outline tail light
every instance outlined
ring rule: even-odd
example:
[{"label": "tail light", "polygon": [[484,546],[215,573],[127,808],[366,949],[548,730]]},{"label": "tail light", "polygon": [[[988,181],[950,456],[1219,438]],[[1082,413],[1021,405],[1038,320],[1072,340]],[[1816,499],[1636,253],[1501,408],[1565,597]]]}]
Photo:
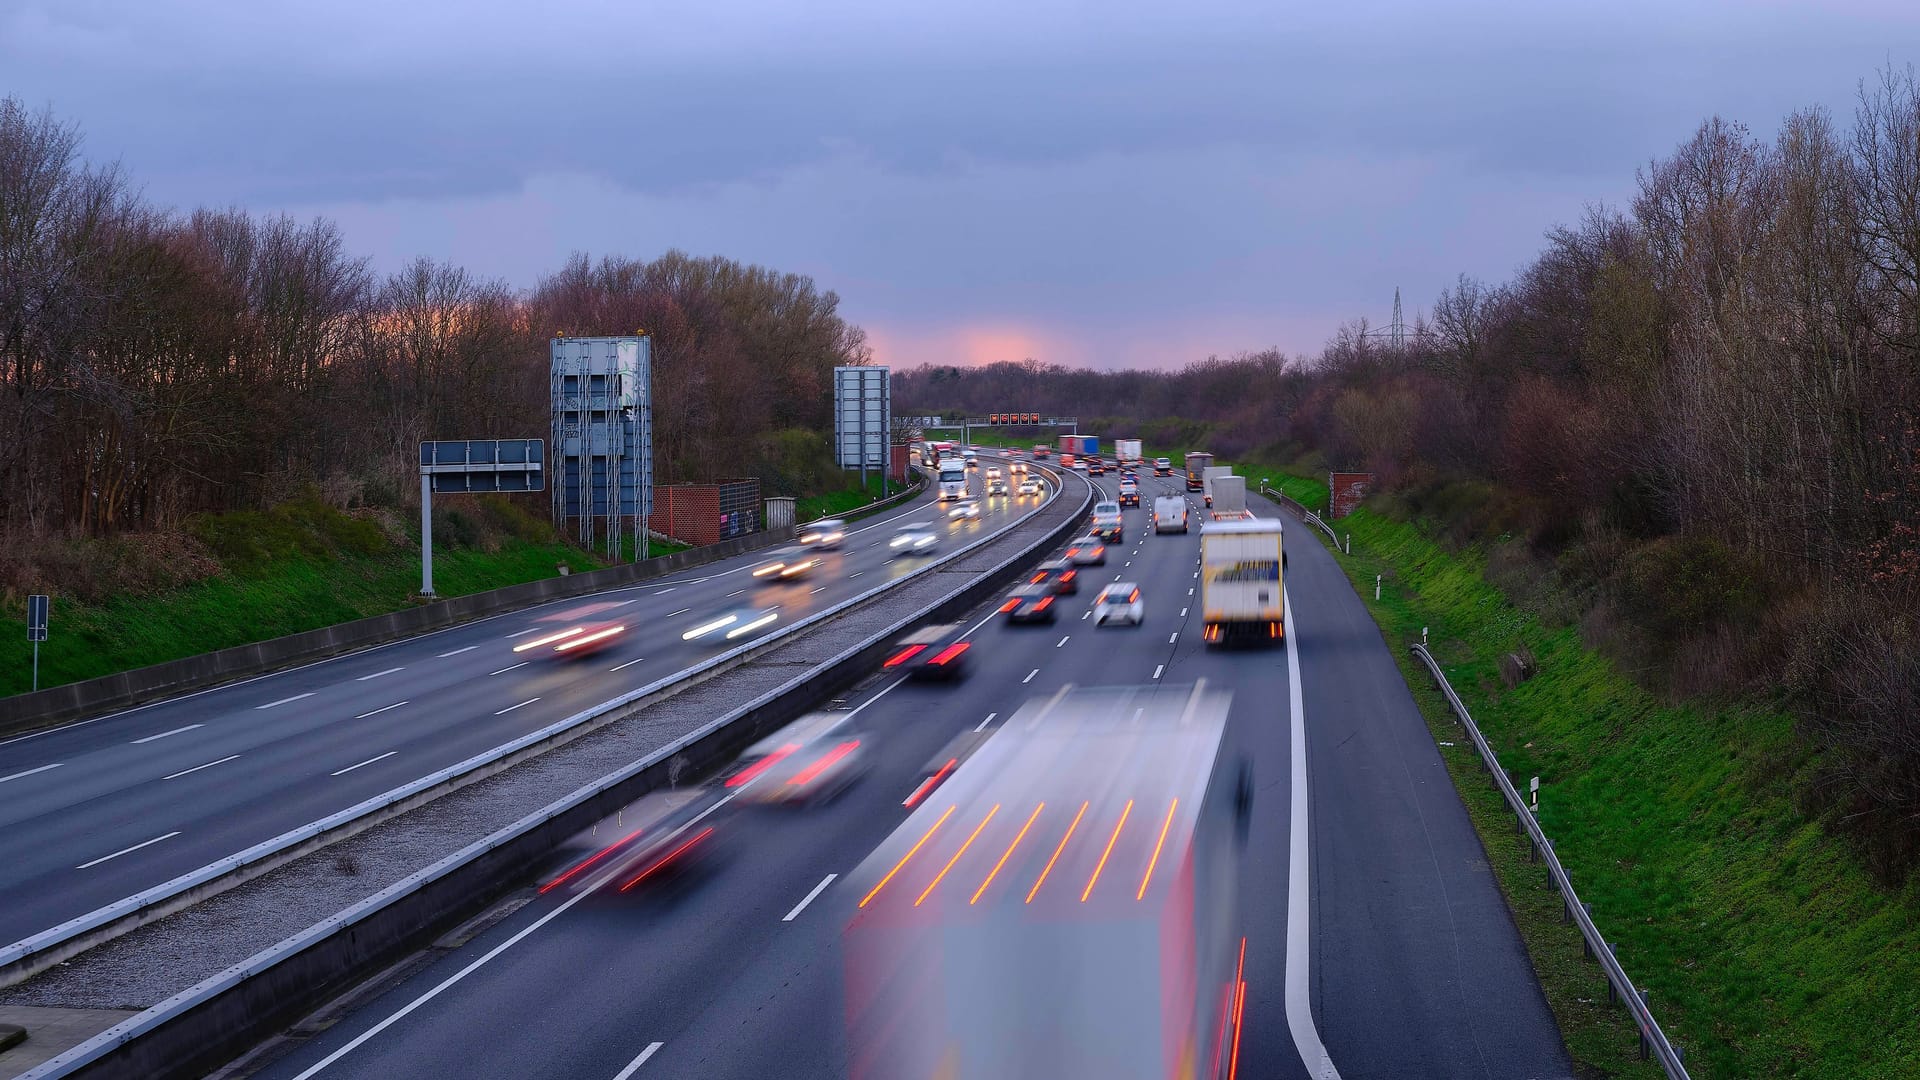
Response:
[{"label": "tail light", "polygon": [[1005,613],[1013,611],[1019,604],[1019,599],[1011,599],[1001,606],[999,610],[1000,613]]},{"label": "tail light", "polygon": [[925,645],[916,644],[906,648],[885,662],[884,667],[889,668],[901,665],[925,649]]},{"label": "tail light", "polygon": [[1051,605],[1054,600],[1054,596],[1046,596],[1039,601],[1035,607],[1036,611],[1044,610]]},{"label": "tail light", "polygon": [[949,646],[931,658],[928,662],[933,665],[944,665],[957,658],[969,648],[970,643],[960,642]]},{"label": "tail light", "polygon": [[1140,597],[1140,593],[1138,589],[1134,589],[1129,596],[1129,602],[1137,602]]}]

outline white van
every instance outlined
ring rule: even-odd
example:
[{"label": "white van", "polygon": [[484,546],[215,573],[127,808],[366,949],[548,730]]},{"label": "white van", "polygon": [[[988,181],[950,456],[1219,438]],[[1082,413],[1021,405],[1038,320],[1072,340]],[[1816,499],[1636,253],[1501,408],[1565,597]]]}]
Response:
[{"label": "white van", "polygon": [[1188,532],[1188,505],[1185,498],[1177,495],[1157,497],[1154,501],[1153,520],[1155,533],[1175,532],[1184,533]]}]

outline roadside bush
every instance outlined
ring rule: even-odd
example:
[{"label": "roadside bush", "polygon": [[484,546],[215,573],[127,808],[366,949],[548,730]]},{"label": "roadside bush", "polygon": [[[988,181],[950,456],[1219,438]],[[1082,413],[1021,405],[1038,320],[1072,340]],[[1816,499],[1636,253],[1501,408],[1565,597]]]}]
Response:
[{"label": "roadside bush", "polygon": [[0,589],[10,609],[34,592],[95,602],[118,596],[151,594],[209,578],[220,572],[221,565],[202,543],[183,532],[128,533],[103,539],[42,537],[36,538],[14,537],[0,546]]}]

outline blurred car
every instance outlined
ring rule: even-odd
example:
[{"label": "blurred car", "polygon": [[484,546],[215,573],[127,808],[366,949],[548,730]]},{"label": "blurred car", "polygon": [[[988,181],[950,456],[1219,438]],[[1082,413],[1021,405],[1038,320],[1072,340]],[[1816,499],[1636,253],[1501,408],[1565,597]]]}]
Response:
[{"label": "blurred car", "polygon": [[1017,493],[1021,497],[1032,496],[1039,496],[1044,492],[1039,480],[1030,477],[1021,481],[1018,486]]},{"label": "blurred car", "polygon": [[683,640],[717,639],[723,641],[733,641],[773,625],[779,618],[779,608],[738,607],[699,622],[681,635]]},{"label": "blurred car", "polygon": [[1078,570],[1066,560],[1055,559],[1040,563],[1028,580],[1028,584],[1043,585],[1048,587],[1057,595],[1072,595],[1078,592]]},{"label": "blurred car", "polygon": [[591,654],[612,644],[623,636],[627,629],[626,624],[606,621],[586,621],[556,629],[516,644],[513,648],[515,654],[531,653],[551,659],[567,659]]},{"label": "blurred car", "polygon": [[822,559],[810,553],[808,548],[800,546],[789,546],[776,551],[772,558],[757,566],[752,572],[753,577],[764,582],[777,582],[804,578],[820,565]]},{"label": "blurred car", "polygon": [[1139,626],[1144,618],[1144,608],[1138,584],[1125,582],[1113,582],[1104,587],[1096,599],[1093,617],[1095,625],[1120,624]]},{"label": "blurred car", "polygon": [[1123,525],[1124,521],[1120,503],[1115,501],[1102,501],[1095,504],[1092,517],[1092,533],[1109,542],[1118,543],[1123,540]]},{"label": "blurred car", "polygon": [[797,538],[799,543],[813,547],[825,549],[836,548],[844,541],[846,533],[846,522],[840,519],[823,519],[802,527]]},{"label": "blurred car", "polygon": [[750,747],[739,759],[741,767],[723,783],[744,803],[783,804],[824,801],[842,792],[863,774],[868,764],[865,746],[867,739],[860,733],[843,729],[845,713],[817,712],[807,714]]},{"label": "blurred car", "polygon": [[902,639],[897,650],[883,663],[883,671],[904,672],[916,680],[952,680],[965,676],[970,643],[962,639],[964,628],[959,624],[937,624],[921,628]]},{"label": "blurred car", "polygon": [[1171,476],[1173,471],[1171,459],[1164,457],[1160,457],[1155,460],[1153,468],[1155,476]]},{"label": "blurred car", "polygon": [[1054,623],[1057,614],[1054,608],[1057,598],[1052,588],[1042,584],[1028,584],[1017,587],[999,609],[1009,623]]},{"label": "blurred car", "polygon": [[1086,461],[1087,469],[1089,475],[1104,475],[1106,468],[1105,464],[1100,460],[1096,458]]},{"label": "blurred car", "polygon": [[889,542],[890,549],[898,554],[923,554],[932,551],[938,544],[939,538],[930,521],[906,525],[897,530]]},{"label": "blurred car", "polygon": [[1029,473],[1029,467],[1027,463],[1022,461],[1014,461],[1009,466],[1009,473],[1023,476]]},{"label": "blurred car", "polygon": [[998,478],[1002,476],[1002,471],[1000,467],[996,466],[990,466],[984,471],[983,476],[988,479]]},{"label": "blurred car", "polygon": [[1087,463],[1083,460],[1076,460],[1071,467],[1076,471],[1086,474],[1089,470]]},{"label": "blurred car", "polygon": [[724,828],[724,815],[714,816],[734,795],[719,784],[655,791],[622,809],[621,822],[631,830],[619,841],[598,850],[538,887],[541,894],[564,888],[569,893],[586,892],[606,887],[621,893],[663,879],[701,859],[714,846],[709,842],[718,828]]},{"label": "blurred car", "polygon": [[1138,508],[1140,505],[1140,501],[1137,484],[1131,481],[1123,480],[1119,487],[1117,502],[1121,507],[1132,506]]},{"label": "blurred car", "polygon": [[990,496],[1009,496],[1009,488],[1006,480],[998,476],[992,476],[985,481],[985,495]]},{"label": "blurred car", "polygon": [[1076,541],[1067,548],[1064,554],[1065,560],[1077,566],[1096,565],[1106,565],[1106,544],[1097,536],[1088,536]]},{"label": "blurred car", "polygon": [[964,497],[955,501],[948,510],[948,518],[953,519],[969,519],[981,517],[981,506],[978,498],[970,497]]}]

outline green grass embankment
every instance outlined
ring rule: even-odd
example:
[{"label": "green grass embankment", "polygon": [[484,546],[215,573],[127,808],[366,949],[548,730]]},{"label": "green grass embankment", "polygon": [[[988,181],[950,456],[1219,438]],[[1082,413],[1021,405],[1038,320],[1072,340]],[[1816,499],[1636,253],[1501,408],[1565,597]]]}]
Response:
[{"label": "green grass embankment", "polygon": [[[1801,811],[1794,796],[1812,763],[1783,711],[1755,702],[1667,703],[1642,690],[1582,642],[1574,627],[1549,627],[1514,606],[1484,578],[1481,553],[1443,549],[1415,526],[1363,510],[1332,524],[1352,537],[1353,556],[1338,559],[1386,638],[1438,741],[1456,744],[1442,750],[1516,916],[1575,1060],[1588,1075],[1659,1075],[1638,1059],[1626,1011],[1608,1006],[1599,967],[1583,958],[1577,930],[1560,922],[1560,906],[1541,866],[1525,861],[1525,843],[1428,676],[1405,649],[1428,626],[1434,653],[1510,773],[1542,779],[1540,820],[1595,919],[1673,1039],[1686,1046],[1695,1077],[1915,1077],[1920,1066],[1920,885],[1893,893],[1876,885],[1849,849]],[[1325,507],[1325,483],[1253,467],[1312,508]],[[1498,676],[1500,656],[1524,648],[1537,660],[1537,675],[1509,690]],[[1381,601],[1372,601],[1375,574],[1385,575]]]},{"label": "green grass embankment", "polygon": [[[882,479],[876,474],[869,476],[867,485],[863,489],[856,480],[851,488],[819,495],[797,498],[795,504],[796,522],[803,523],[831,516],[843,516],[858,511],[883,497]],[[886,485],[885,494],[898,494],[903,486],[895,481]]]}]

